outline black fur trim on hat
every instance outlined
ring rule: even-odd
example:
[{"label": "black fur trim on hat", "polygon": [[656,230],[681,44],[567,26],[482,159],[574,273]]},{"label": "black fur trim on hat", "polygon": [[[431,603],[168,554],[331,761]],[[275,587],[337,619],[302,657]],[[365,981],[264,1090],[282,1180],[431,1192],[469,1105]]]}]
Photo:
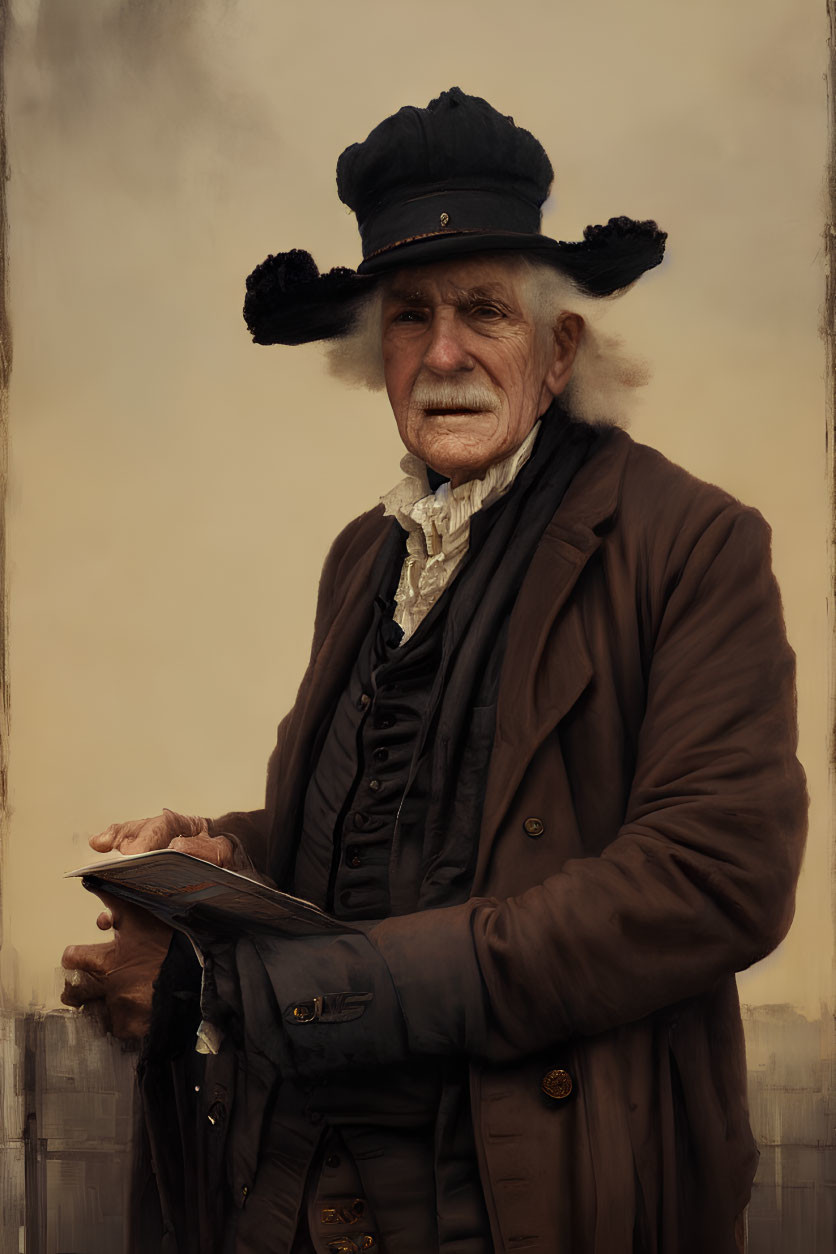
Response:
[{"label": "black fur trim on hat", "polygon": [[604,244],[613,239],[626,239],[653,238],[663,245],[667,234],[661,231],[653,220],[638,221],[626,216],[611,217],[605,225],[589,225],[584,230],[582,238],[594,247]]},{"label": "black fur trim on hat", "polygon": [[341,336],[351,327],[359,303],[371,289],[375,279],[358,277],[356,272],[346,267],[336,267],[321,276],[312,256],[305,250],[294,249],[287,252],[268,256],[247,278],[243,312],[245,321],[255,343],[265,345],[278,343],[296,344]]},{"label": "black fur trim on hat", "polygon": [[659,265],[664,256],[667,233],[661,230],[653,220],[638,221],[624,216],[610,218],[606,224],[589,225],[584,229],[582,241],[557,243],[558,253],[554,260],[578,285],[591,295],[604,296],[626,288],[648,270]]}]

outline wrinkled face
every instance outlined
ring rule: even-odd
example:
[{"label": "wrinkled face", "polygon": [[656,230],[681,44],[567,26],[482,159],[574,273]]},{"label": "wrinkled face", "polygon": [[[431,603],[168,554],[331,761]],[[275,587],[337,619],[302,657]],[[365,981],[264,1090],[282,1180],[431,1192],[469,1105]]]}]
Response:
[{"label": "wrinkled face", "polygon": [[456,484],[482,476],[489,467],[518,448],[551,401],[567,384],[583,321],[574,314],[563,315],[555,330],[537,326],[526,307],[523,275],[505,259],[484,255],[400,270],[387,281],[383,298],[382,343],[385,383],[401,438],[408,450]]}]

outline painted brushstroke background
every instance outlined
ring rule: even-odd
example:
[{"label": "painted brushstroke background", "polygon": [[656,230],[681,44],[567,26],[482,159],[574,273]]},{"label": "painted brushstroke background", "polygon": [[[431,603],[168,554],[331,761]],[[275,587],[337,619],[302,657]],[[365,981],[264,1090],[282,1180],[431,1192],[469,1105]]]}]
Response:
[{"label": "painted brushstroke background", "polygon": [[329,542],[345,521],[374,502],[398,477],[399,446],[384,398],[346,390],[325,375],[320,350],[252,347],[239,317],[244,275],[270,251],[307,246],[323,268],[359,259],[355,222],[335,198],[336,155],[402,103],[422,104],[452,83],[488,99],[538,134],[558,172],[543,229],[565,239],[614,214],[656,218],[669,232],[669,260],[611,309],[608,321],[656,366],[631,432],[760,509],[774,528],[774,559],[799,668],[800,751],[812,792],[810,841],[792,933],[776,953],[740,978],[754,1067],[766,1072],[777,1051],[826,1050],[833,984],[831,829],[828,769],[828,493],[826,480],[824,352],[817,332],[823,296],[826,14],[822,0],[635,0],[556,4],[553,0],[425,0],[418,6],[375,0],[275,3],[271,0],[14,0],[7,63],[11,304],[14,338],[8,514],[11,679],[10,825],[4,852],[2,975],[6,1010],[57,1004],[56,963],[66,942],[97,939],[94,901],[60,874],[88,857],[86,837],[115,819],[157,813],[162,806],[206,814],[257,806],[276,723],[291,702],[306,659],[318,571]]}]

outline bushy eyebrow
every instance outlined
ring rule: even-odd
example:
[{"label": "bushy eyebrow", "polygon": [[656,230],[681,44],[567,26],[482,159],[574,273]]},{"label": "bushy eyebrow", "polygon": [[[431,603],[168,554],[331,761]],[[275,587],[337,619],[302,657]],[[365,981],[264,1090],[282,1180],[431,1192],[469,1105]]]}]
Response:
[{"label": "bushy eyebrow", "polygon": [[[506,309],[511,308],[506,288],[501,284],[489,284],[466,288],[454,289],[452,295],[453,302],[460,310],[467,310],[483,303],[492,303],[500,305]],[[428,291],[419,287],[394,287],[385,292],[386,301],[413,307],[424,306],[431,303]]]},{"label": "bushy eyebrow", "polygon": [[419,305],[428,303],[428,294],[423,290],[419,288],[390,288],[384,292],[384,296],[385,300],[399,304],[412,305]]},{"label": "bushy eyebrow", "polygon": [[498,304],[505,308],[509,307],[507,290],[503,285],[497,284],[495,285],[478,286],[473,288],[461,290],[456,301],[459,307],[468,308],[484,303]]}]

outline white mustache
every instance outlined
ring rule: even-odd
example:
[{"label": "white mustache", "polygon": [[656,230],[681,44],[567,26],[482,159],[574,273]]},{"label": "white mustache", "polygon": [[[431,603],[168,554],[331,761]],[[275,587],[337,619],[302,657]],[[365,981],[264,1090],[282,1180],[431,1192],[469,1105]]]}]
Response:
[{"label": "white mustache", "polygon": [[411,398],[412,404],[425,410],[454,410],[493,411],[497,405],[497,394],[490,388],[482,384],[447,381],[419,381],[414,386]]}]

